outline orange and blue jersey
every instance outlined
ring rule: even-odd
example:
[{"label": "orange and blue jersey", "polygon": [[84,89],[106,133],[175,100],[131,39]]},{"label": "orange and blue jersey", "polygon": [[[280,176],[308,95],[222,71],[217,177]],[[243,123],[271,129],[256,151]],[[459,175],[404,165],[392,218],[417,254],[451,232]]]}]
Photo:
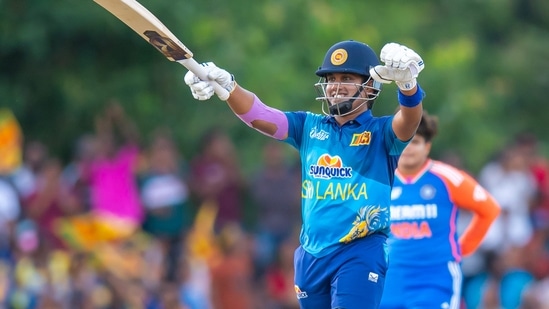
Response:
[{"label": "orange and blue jersey", "polygon": [[[444,263],[451,261],[460,262],[462,258],[474,252],[480,244],[490,226],[499,213],[499,206],[493,197],[483,188],[467,173],[442,162],[429,159],[418,173],[414,175],[403,175],[397,170],[394,184],[391,195],[391,234],[389,239],[390,265],[428,265]],[[459,208],[472,212],[473,218],[469,225],[462,235],[458,235],[456,226]]]},{"label": "orange and blue jersey", "polygon": [[394,174],[400,155],[408,142],[399,141],[394,133],[391,125],[393,116],[373,117],[370,110],[341,126],[332,117],[305,112],[286,112],[289,126],[288,137],[285,142],[295,147],[300,152],[302,167],[302,228],[300,238],[303,249],[315,257],[321,257],[333,252],[338,248],[357,239],[377,233],[389,234],[389,212],[391,187],[394,180]]},{"label": "orange and blue jersey", "polygon": [[[460,264],[462,257],[471,254],[477,249],[489,228],[499,213],[499,206],[492,196],[484,189],[468,174],[445,163],[428,159],[420,171],[414,175],[403,175],[397,170],[391,197],[391,233],[388,241],[389,249],[389,266],[386,276],[384,291],[379,309],[425,308],[438,308],[459,309],[460,303],[462,276]],[[456,226],[460,208],[470,211],[473,217],[465,231],[459,236]]]}]

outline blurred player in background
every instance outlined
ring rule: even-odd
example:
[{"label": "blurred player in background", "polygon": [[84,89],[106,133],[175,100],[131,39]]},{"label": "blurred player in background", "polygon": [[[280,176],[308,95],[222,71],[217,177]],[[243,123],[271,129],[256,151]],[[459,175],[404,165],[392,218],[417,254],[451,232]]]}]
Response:
[{"label": "blurred player in background", "polygon": [[[417,84],[416,78],[425,65],[417,52],[397,43],[386,44],[381,51],[381,65],[375,52],[366,44],[350,40],[337,43],[329,48],[321,65],[316,73],[321,79],[315,86],[319,93],[317,100],[321,101],[324,115],[307,112],[284,112],[266,105],[253,93],[237,85],[232,75],[210,63],[203,64],[210,79],[217,82],[230,93],[227,103],[234,113],[249,126],[268,136],[287,143],[299,150],[302,167],[302,225],[299,245],[294,254],[295,289],[301,308],[321,309],[340,308],[351,309],[378,308],[382,293],[387,267],[386,241],[389,230],[389,211],[391,187],[400,154],[414,134],[421,118],[424,92]],[[371,108],[381,89],[381,84],[394,82],[398,85],[400,109],[395,115],[379,117],[372,116]],[[184,80],[197,100],[208,100],[215,92],[209,82],[201,80],[189,71]]]},{"label": "blurred player in background", "polygon": [[[380,308],[385,309],[426,308],[439,308],[458,309],[460,303],[462,276],[460,263],[462,256],[470,255],[477,249],[491,225],[499,214],[500,208],[494,198],[469,175],[463,171],[429,157],[433,137],[437,134],[438,119],[424,111],[417,133],[401,155],[391,196],[391,234],[389,240],[389,269],[387,273],[385,289]],[[457,217],[460,209],[471,212],[472,219],[462,235],[458,235],[456,228]]]}]

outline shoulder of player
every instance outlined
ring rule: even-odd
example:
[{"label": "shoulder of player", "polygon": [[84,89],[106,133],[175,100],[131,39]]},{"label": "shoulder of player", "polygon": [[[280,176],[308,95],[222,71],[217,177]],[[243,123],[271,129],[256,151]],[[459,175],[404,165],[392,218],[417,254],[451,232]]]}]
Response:
[{"label": "shoulder of player", "polygon": [[316,113],[315,113],[308,111],[284,111],[285,115],[291,120],[292,119],[298,119],[303,122],[307,120],[317,122],[324,121],[324,122],[333,117]]},{"label": "shoulder of player", "polygon": [[465,172],[453,166],[443,162],[435,160],[432,160],[432,163],[430,167],[429,171],[448,181],[454,186],[458,186],[469,176]]}]

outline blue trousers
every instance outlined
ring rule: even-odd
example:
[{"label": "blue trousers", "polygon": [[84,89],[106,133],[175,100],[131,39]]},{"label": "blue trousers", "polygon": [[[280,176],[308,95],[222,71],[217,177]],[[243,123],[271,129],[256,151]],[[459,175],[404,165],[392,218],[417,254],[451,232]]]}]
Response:
[{"label": "blue trousers", "polygon": [[435,308],[458,309],[460,304],[462,277],[461,267],[458,262],[441,263],[423,266],[412,266],[390,265],[387,274],[385,287],[380,308],[385,309],[404,309],[427,308]]},{"label": "blue trousers", "polygon": [[317,258],[304,251],[301,246],[296,249],[294,257],[295,273],[295,288],[301,309],[377,309],[381,300],[387,268],[387,253],[386,234],[373,234],[342,246],[327,256]]}]

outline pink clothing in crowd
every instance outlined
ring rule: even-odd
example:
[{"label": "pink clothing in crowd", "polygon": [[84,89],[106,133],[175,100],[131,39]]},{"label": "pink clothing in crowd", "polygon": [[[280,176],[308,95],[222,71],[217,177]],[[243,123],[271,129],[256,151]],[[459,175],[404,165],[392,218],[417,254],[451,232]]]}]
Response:
[{"label": "pink clothing in crowd", "polygon": [[135,145],[123,146],[118,153],[112,158],[100,158],[91,163],[89,171],[92,207],[92,212],[102,215],[109,215],[136,223],[140,223],[144,216],[135,175],[133,170],[138,158],[138,149]]}]

